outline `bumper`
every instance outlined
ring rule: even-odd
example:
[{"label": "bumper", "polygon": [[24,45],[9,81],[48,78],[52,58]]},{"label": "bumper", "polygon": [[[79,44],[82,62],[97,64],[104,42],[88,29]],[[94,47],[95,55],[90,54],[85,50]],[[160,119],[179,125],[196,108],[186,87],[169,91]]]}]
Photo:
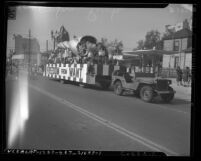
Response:
[{"label": "bumper", "polygon": [[160,91],[156,90],[154,91],[158,94],[169,94],[174,93],[175,95],[176,91],[175,90],[171,91]]}]

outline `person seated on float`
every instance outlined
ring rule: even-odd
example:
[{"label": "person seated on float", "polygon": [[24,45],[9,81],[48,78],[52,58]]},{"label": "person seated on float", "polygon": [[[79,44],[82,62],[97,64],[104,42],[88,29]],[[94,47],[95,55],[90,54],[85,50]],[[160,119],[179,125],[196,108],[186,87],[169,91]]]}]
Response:
[{"label": "person seated on float", "polygon": [[116,64],[117,61],[113,59],[113,54],[109,53],[108,56],[108,58],[107,59],[109,64]]},{"label": "person seated on float", "polygon": [[98,63],[106,63],[108,56],[107,50],[105,46],[101,43],[99,43],[97,44],[98,56]]},{"label": "person seated on float", "polygon": [[64,64],[65,64],[66,59],[67,55],[67,53],[66,49],[65,49],[62,54],[61,63]]},{"label": "person seated on float", "polygon": [[68,57],[65,57],[64,60],[64,64],[68,64]]},{"label": "person seated on float", "polygon": [[50,55],[48,59],[48,63],[51,63],[51,60],[52,56]]},{"label": "person seated on float", "polygon": [[88,73],[90,74],[94,74],[94,54],[92,49],[87,52],[87,56],[86,60],[89,68],[88,69]]},{"label": "person seated on float", "polygon": [[72,64],[73,62],[72,63],[73,59],[73,54],[71,50],[68,50],[67,59],[68,64]]},{"label": "person seated on float", "polygon": [[77,52],[78,50],[79,55],[81,58],[81,62],[84,63],[84,60],[83,59],[86,55],[86,46],[85,42],[81,43],[78,43],[77,48]]},{"label": "person seated on float", "polygon": [[78,53],[74,58],[76,64],[80,64],[81,62],[81,58]]}]

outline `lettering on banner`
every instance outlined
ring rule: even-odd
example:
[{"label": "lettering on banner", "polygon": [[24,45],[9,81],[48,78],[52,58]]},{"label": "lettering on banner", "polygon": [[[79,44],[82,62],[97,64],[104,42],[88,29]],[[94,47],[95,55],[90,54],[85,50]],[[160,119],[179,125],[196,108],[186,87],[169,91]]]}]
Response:
[{"label": "lettering on banner", "polygon": [[50,68],[49,69],[49,74],[59,74],[59,68],[52,67]]},{"label": "lettering on banner", "polygon": [[55,68],[57,69],[57,73],[56,73],[58,76],[59,72],[59,68]]},{"label": "lettering on banner", "polygon": [[82,68],[69,68],[69,73],[71,78],[72,77],[81,78]]},{"label": "lettering on banner", "polygon": [[49,73],[49,67],[46,67],[46,72]]},{"label": "lettering on banner", "polygon": [[53,72],[53,68],[49,68],[49,73],[52,74],[53,74],[54,70]]},{"label": "lettering on banner", "polygon": [[61,69],[61,74],[67,74],[67,69]]}]

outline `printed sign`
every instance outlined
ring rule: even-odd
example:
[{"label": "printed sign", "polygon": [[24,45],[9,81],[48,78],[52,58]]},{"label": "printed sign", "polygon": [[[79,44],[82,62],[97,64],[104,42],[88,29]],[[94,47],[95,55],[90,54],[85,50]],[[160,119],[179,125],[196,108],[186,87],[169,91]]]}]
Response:
[{"label": "printed sign", "polygon": [[47,68],[47,72],[50,74],[59,74],[59,68],[52,67],[48,67],[50,68]]},{"label": "printed sign", "polygon": [[69,73],[70,77],[82,78],[81,77],[82,68],[69,68]]},{"label": "printed sign", "polygon": [[54,77],[56,78],[69,80],[71,81],[82,82],[86,83],[87,79],[87,64],[72,64],[70,65],[66,64],[64,68],[63,64],[62,66],[52,67],[55,65],[49,64],[46,68],[46,72],[48,77]]},{"label": "printed sign", "polygon": [[67,74],[67,69],[61,69],[61,74]]}]

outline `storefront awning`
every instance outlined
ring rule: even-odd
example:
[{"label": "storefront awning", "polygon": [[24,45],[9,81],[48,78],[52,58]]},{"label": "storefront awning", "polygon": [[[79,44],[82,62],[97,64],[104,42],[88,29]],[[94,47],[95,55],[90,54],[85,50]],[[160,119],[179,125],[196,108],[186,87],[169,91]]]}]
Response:
[{"label": "storefront awning", "polygon": [[132,54],[136,55],[135,54],[141,55],[139,54],[143,54],[146,55],[144,54],[149,55],[161,55],[165,54],[169,55],[179,53],[177,51],[173,51],[159,50],[154,50],[150,49],[152,50],[143,50],[129,51],[123,51],[123,53]]},{"label": "storefront awning", "polygon": [[23,60],[24,58],[24,54],[16,54],[18,55],[13,55],[12,58],[12,60]]}]

